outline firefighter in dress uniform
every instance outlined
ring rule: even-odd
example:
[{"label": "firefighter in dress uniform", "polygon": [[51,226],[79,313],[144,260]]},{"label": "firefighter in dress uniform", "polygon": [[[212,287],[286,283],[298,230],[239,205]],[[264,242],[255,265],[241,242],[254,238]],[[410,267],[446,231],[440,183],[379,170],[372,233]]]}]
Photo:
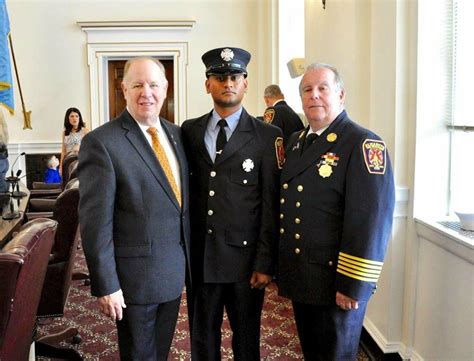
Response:
[{"label": "firefighter in dress uniform", "polygon": [[299,337],[306,360],[355,360],[367,302],[374,292],[380,275],[391,230],[394,205],[394,181],[386,144],[375,134],[350,120],[344,108],[345,93],[342,80],[336,68],[326,64],[313,64],[308,67],[300,83],[300,93],[305,114],[310,126],[305,130],[294,134],[287,143],[285,164],[281,175],[280,222],[280,234],[278,272],[279,294],[292,300]]},{"label": "firefighter in dress uniform", "polygon": [[297,113],[287,104],[279,86],[275,84],[273,84],[266,87],[264,91],[264,100],[267,106],[263,116],[263,120],[268,123],[270,123],[282,129],[284,137],[284,142],[295,132],[303,129],[304,127],[303,123]]},{"label": "firefighter in dress uniform", "polygon": [[233,332],[232,343],[234,360],[259,360],[260,321],[265,289],[275,273],[278,233],[279,176],[283,161],[283,142],[281,129],[260,121],[249,115],[241,104],[248,85],[246,68],[251,55],[243,49],[227,47],[211,50],[203,55],[202,59],[206,67],[206,90],[213,98],[214,110],[196,119],[187,120],[182,126],[184,142],[189,164],[190,176],[191,239],[192,289],[188,289],[188,306],[190,319],[192,360],[221,361],[221,327],[225,308]]}]

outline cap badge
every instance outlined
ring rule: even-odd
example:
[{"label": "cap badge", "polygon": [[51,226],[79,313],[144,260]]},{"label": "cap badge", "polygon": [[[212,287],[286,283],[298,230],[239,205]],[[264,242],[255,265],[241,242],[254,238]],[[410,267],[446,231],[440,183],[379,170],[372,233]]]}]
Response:
[{"label": "cap badge", "polygon": [[234,58],[234,54],[232,50],[228,48],[226,48],[222,50],[220,55],[223,60],[227,62],[231,61]]},{"label": "cap badge", "polygon": [[245,172],[249,172],[254,169],[254,164],[252,160],[251,159],[247,159],[243,161],[242,166],[242,167]]}]

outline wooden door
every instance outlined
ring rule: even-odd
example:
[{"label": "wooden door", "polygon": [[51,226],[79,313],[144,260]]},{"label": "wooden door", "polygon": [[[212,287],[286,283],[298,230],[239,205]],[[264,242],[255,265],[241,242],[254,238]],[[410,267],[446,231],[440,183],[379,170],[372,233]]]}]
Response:
[{"label": "wooden door", "polygon": [[[118,116],[125,109],[126,104],[121,87],[121,83],[123,78],[123,71],[126,60],[112,60],[108,62],[108,76],[109,98],[109,115],[111,120]],[[163,104],[160,114],[160,116],[173,123],[175,122],[174,115],[174,98],[173,65],[173,60],[166,60],[160,59],[160,62],[164,65],[168,84],[167,96]]]}]

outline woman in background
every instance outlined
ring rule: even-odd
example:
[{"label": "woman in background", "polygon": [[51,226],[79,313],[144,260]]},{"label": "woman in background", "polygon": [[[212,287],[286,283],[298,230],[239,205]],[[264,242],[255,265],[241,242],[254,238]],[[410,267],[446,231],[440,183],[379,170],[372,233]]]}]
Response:
[{"label": "woman in background", "polygon": [[59,172],[62,174],[62,164],[64,159],[68,153],[73,152],[78,152],[79,150],[82,139],[89,131],[86,127],[79,109],[72,107],[67,109],[64,120],[64,128],[62,136],[62,146],[60,164]]}]

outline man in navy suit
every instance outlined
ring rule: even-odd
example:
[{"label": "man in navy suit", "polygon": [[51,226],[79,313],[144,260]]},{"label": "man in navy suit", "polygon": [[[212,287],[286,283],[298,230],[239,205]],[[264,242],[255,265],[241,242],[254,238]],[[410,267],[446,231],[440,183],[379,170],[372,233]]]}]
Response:
[{"label": "man in navy suit", "polygon": [[122,87],[126,99],[127,107],[120,116],[89,133],[83,140],[79,156],[78,176],[80,183],[80,220],[82,241],[91,279],[92,294],[98,298],[100,310],[117,322],[120,356],[122,360],[166,360],[168,355],[177,319],[186,270],[186,260],[189,249],[188,171],[184,151],[181,142],[180,128],[159,117],[159,113],[166,95],[167,82],[162,64],[153,58],[141,57],[129,60],[125,66]]},{"label": "man in navy suit", "polygon": [[386,144],[379,136],[350,120],[344,108],[345,93],[343,83],[337,69],[327,64],[313,64],[308,67],[300,83],[300,94],[305,114],[309,122],[309,128],[291,136],[287,144],[285,165],[281,175],[280,228],[278,275],[279,294],[292,300],[298,332],[305,360],[355,360],[363,321],[368,300],[374,291],[381,272],[391,230],[394,206],[394,180]]},{"label": "man in navy suit", "polygon": [[221,327],[225,308],[233,332],[232,343],[234,360],[259,360],[260,320],[264,297],[264,289],[272,279],[275,271],[278,212],[278,193],[280,168],[283,162],[283,142],[281,129],[260,121],[249,115],[241,104],[248,85],[246,68],[251,56],[244,49],[225,47],[210,50],[201,57],[206,67],[206,90],[213,97],[214,109],[201,117],[183,122],[182,130],[190,169],[191,236],[191,254],[193,284],[188,296],[191,326],[192,358],[196,361],[220,361]]}]

